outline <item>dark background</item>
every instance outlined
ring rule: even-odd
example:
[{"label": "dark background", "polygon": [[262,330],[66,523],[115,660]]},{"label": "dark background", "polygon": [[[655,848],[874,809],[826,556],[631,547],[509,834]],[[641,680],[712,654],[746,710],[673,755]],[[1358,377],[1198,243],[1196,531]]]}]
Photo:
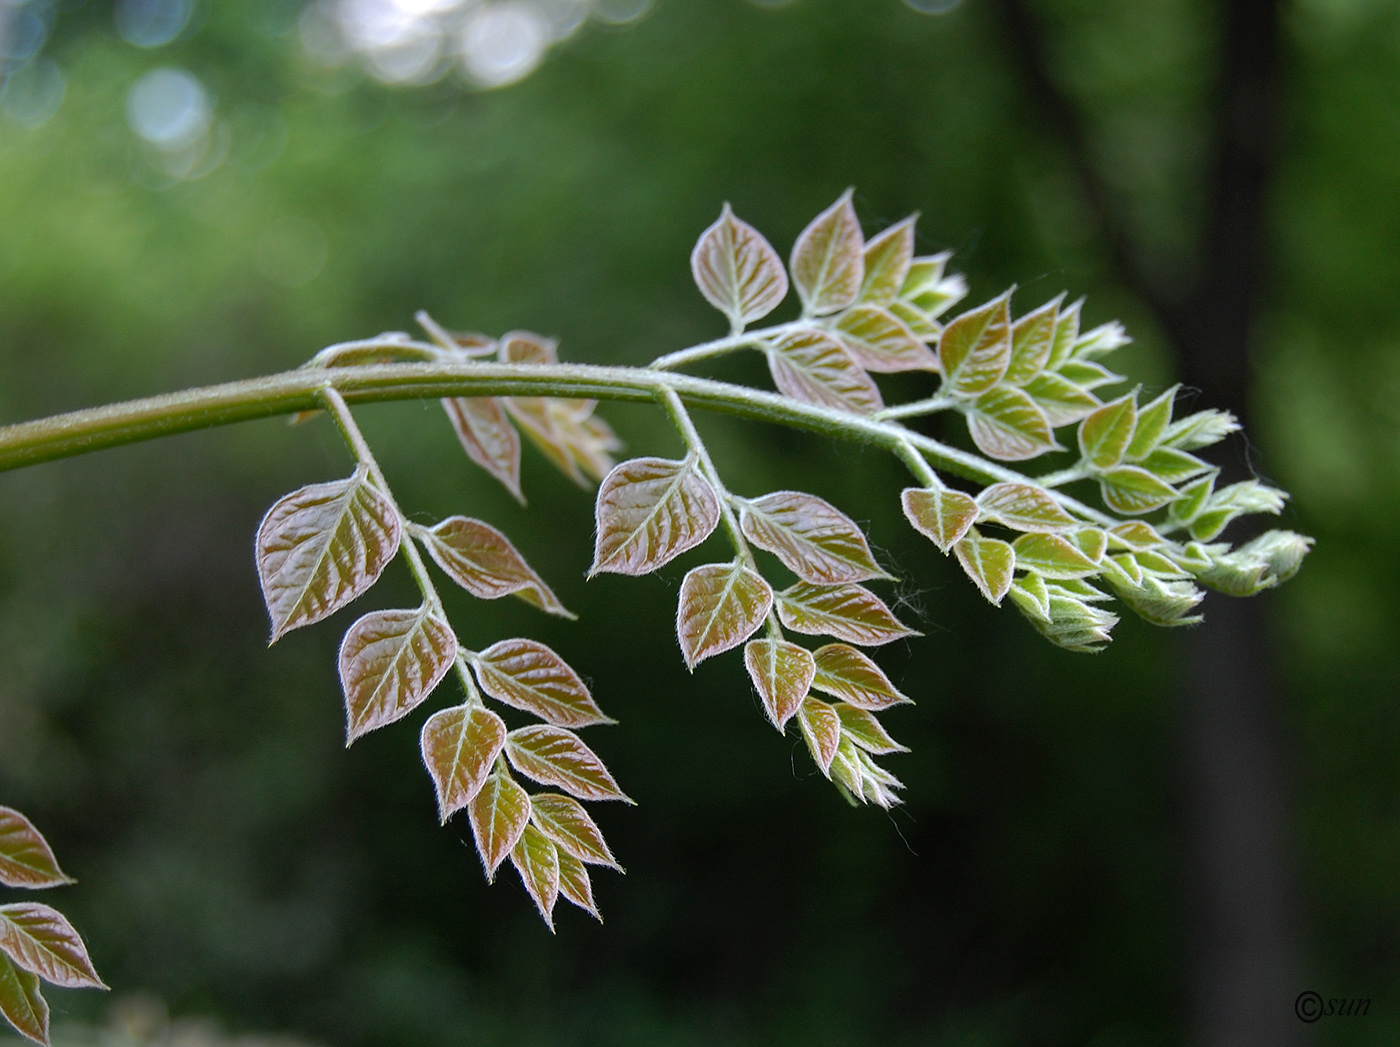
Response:
[{"label": "dark background", "polygon": [[[172,43],[141,49],[122,39],[106,2],[29,0],[47,33],[41,51],[8,59],[9,80],[45,61],[65,79],[61,106],[44,120],[9,82],[0,100],[0,412],[3,421],[294,367],[326,343],[409,326],[414,309],[493,334],[521,326],[561,337],[565,359],[634,364],[724,331],[689,281],[688,250],[726,199],[785,253],[800,228],[850,184],[867,233],[918,209],[922,252],[952,247],[979,303],[1015,282],[1021,310],[1068,288],[1093,323],[1121,317],[1137,340],[1117,360],[1150,394],[1183,377],[1193,406],[1231,407],[1250,421],[1218,458],[1294,493],[1281,525],[1318,537],[1298,579],[1245,605],[1212,599],[1204,628],[1171,634],[1126,619],[1105,654],[1073,656],[1042,643],[1013,610],[995,611],[899,515],[900,467],[873,452],[701,417],[730,487],[747,496],[786,486],[818,492],[863,521],[900,582],[888,593],[927,635],[881,653],[893,680],[919,703],[885,718],[914,753],[887,761],[909,787],[901,810],[851,809],[762,718],[736,654],[685,673],[671,630],[677,586],[698,551],[646,579],[582,578],[591,554],[591,499],[526,450],[527,511],[463,458],[437,405],[387,404],[358,412],[405,509],[423,520],[463,511],[504,528],[581,621],[549,621],[521,603],[448,598],[464,643],[533,635],[577,665],[618,725],[588,735],[639,806],[598,815],[628,874],[594,878],[606,926],[568,909],[551,937],[511,872],[487,887],[463,825],[439,829],[416,748],[420,713],[345,750],[334,651],[355,610],[268,648],[250,541],[264,509],[293,486],[344,475],[349,461],[328,423],[275,420],[170,439],[0,476],[0,799],[34,817],[80,884],[50,896],[80,927],[107,982],[236,1029],[284,1030],[329,1044],[945,1044],[1394,1043],[1400,1036],[1400,719],[1396,700],[1397,472],[1400,468],[1400,9],[1382,0],[967,0],[931,17],[893,0],[661,0],[635,24],[589,23],[519,83],[481,93],[457,79],[399,87],[307,57],[294,0],[205,1]],[[221,164],[183,180],[127,126],[127,91],[155,66],[186,68],[208,89]],[[655,410],[603,407],[634,454],[678,449]],[[1373,1000],[1367,1017],[1298,1024],[1292,1002],[1300,990]],[[53,992],[56,1016],[101,1016],[97,994]],[[395,566],[364,607],[409,600],[407,574]],[[734,359],[710,373],[763,383],[757,360]]]}]

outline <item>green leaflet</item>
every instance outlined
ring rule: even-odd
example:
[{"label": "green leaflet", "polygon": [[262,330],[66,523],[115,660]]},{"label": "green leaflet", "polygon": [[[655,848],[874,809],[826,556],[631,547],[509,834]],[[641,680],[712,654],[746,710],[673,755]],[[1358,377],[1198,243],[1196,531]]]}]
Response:
[{"label": "green leaflet", "polygon": [[980,451],[992,458],[1004,461],[1017,461],[1029,459],[1060,447],[1055,441],[1049,418],[1025,390],[1005,385],[998,385],[981,395],[965,409],[970,435]]},{"label": "green leaflet", "polygon": [[841,701],[835,707],[841,726],[842,736],[850,738],[857,746],[877,755],[895,752],[908,752],[908,748],[894,741],[872,713],[866,710]]},{"label": "green leaflet", "polygon": [[578,802],[570,797],[555,793],[540,793],[531,797],[533,823],[563,851],[586,863],[606,866],[619,872],[623,871],[614,858],[597,825]]},{"label": "green leaflet", "polygon": [[489,776],[468,805],[470,820],[476,845],[485,869],[488,882],[492,882],[498,867],[518,841],[528,822],[530,814],[530,797],[517,783],[500,772]]},{"label": "green leaflet", "polygon": [[554,931],[553,912],[559,892],[559,866],[558,853],[553,842],[533,826],[526,825],[510,852],[511,862],[550,930]]},{"label": "green leaflet", "polygon": [[556,858],[558,869],[558,883],[559,893],[573,904],[587,912],[601,923],[602,919],[593,897],[590,876],[584,863],[576,857],[556,845]]},{"label": "green leaflet", "polygon": [[1139,461],[1153,452],[1162,438],[1169,422],[1179,385],[1173,385],[1148,404],[1139,409],[1132,438],[1125,452],[1125,457],[1130,461]]},{"label": "green leaflet", "polygon": [[1102,472],[1099,477],[1101,495],[1110,508],[1126,515],[1142,514],[1162,507],[1177,498],[1176,491],[1167,483],[1138,466],[1118,466]]},{"label": "green leaflet", "polygon": [[858,708],[875,711],[912,701],[895,687],[877,664],[862,652],[844,643],[835,643],[823,646],[814,652],[814,674],[811,686]]},{"label": "green leaflet", "polygon": [[1078,442],[1084,461],[1098,469],[1108,469],[1122,460],[1132,438],[1136,421],[1136,394],[1132,393],[1106,404],[1085,418],[1078,430]]},{"label": "green leaflet", "polygon": [[60,870],[53,852],[44,837],[24,815],[12,808],[0,806],[0,884],[11,887],[40,889],[76,882]]},{"label": "green leaflet", "polygon": [[986,598],[995,605],[999,605],[1010,587],[1016,562],[1014,548],[1009,544],[1000,540],[984,538],[974,532],[961,540],[954,547],[955,553],[966,574],[971,578]]},{"label": "green leaflet", "polygon": [[930,489],[908,488],[902,492],[901,500],[905,516],[914,528],[932,540],[945,555],[950,552],[953,545],[966,534],[977,518],[978,504],[973,498],[961,492],[948,489]]},{"label": "green leaflet", "polygon": [[809,696],[801,703],[797,715],[798,721],[810,752],[825,776],[830,777],[830,767],[841,739],[841,722],[834,706]]},{"label": "green leaflet", "polygon": [[912,265],[914,245],[914,227],[918,215],[911,216],[887,228],[865,244],[863,255],[864,274],[858,301],[880,305],[889,305],[903,287]]},{"label": "green leaflet", "polygon": [[831,329],[856,362],[867,371],[891,373],[913,370],[937,370],[938,359],[902,320],[885,308],[871,304],[858,304],[842,312]]},{"label": "green leaflet", "polygon": [[979,520],[995,522],[1015,530],[1030,532],[1053,532],[1071,529],[1077,524],[1047,490],[1028,483],[998,483],[987,487],[978,495],[976,501],[980,511]]},{"label": "green leaflet", "polygon": [[1100,401],[1092,394],[1059,374],[1046,372],[1037,376],[1024,386],[1024,390],[1042,411],[1053,428],[1078,422],[1100,407]]},{"label": "green leaflet", "polygon": [[1049,359],[1053,346],[1060,305],[1064,298],[1063,294],[1016,321],[1012,328],[1012,343],[1011,354],[1004,380],[1015,385],[1024,385],[1041,373]]},{"label": "green leaflet", "polygon": [[1009,292],[983,306],[960,315],[946,326],[939,341],[939,358],[944,380],[944,392],[964,396],[980,394],[992,388],[1001,378],[1008,366],[1011,349],[1009,308]]},{"label": "green leaflet", "polygon": [[1061,535],[1039,533],[1022,535],[1013,542],[1016,568],[1032,572],[1048,579],[1063,579],[1085,577],[1098,573],[1098,563]]}]

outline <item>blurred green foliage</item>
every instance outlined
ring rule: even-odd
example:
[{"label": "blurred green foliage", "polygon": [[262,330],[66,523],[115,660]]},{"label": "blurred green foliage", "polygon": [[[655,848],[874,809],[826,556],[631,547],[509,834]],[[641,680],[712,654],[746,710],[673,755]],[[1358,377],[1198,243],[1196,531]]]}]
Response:
[{"label": "blurred green foliage", "polygon": [[[590,739],[641,806],[599,816],[629,875],[597,877],[606,927],[570,911],[552,939],[511,877],[488,889],[463,829],[438,829],[411,719],[344,752],[334,625],[299,632],[270,650],[249,549],[260,513],[290,487],[345,474],[347,457],[324,419],[294,429],[277,420],[121,449],[0,477],[0,795],[35,818],[81,883],[62,899],[108,983],[160,994],[174,1011],[346,1045],[575,1044],[1168,1044],[1181,1039],[1188,988],[1175,697],[1169,684],[1178,639],[1126,620],[1109,652],[1090,660],[1048,648],[1015,614],[994,612],[900,517],[896,463],[845,446],[700,418],[732,489],[749,496],[782,486],[816,491],[868,523],[911,619],[928,633],[881,659],[916,706],[888,718],[913,754],[892,761],[909,799],[894,815],[848,809],[762,717],[737,657],[685,673],[670,630],[677,587],[695,552],[648,579],[581,579],[590,557],[591,498],[527,456],[525,511],[464,459],[436,405],[393,404],[360,412],[406,511],[428,517],[466,511],[503,527],[581,621],[561,624],[512,601],[451,607],[468,644],[530,634],[581,669],[617,725]],[[1017,282],[1022,309],[1065,289],[1089,294],[1088,321],[1121,317],[1138,340],[1122,364],[1152,392],[1169,385],[1173,366],[1141,305],[1119,287],[1059,144],[1044,132],[988,3],[972,0],[931,18],[893,0],[804,0],[773,10],[740,0],[664,0],[637,25],[587,27],[518,85],[472,93],[455,80],[395,89],[306,57],[292,8],[266,0],[200,6],[191,32],[153,51],[119,41],[107,3],[60,3],[45,54],[67,77],[63,104],[38,128],[0,118],[0,415],[6,420],[292,367],[329,342],[406,326],[418,307],[454,327],[556,334],[565,359],[630,363],[724,332],[689,280],[688,250],[725,199],[784,251],[805,222],[850,183],[870,230],[920,209],[921,249],[955,248],[978,302]],[[1396,623],[1400,370],[1400,10],[1378,0],[1297,0],[1286,7],[1286,118],[1271,207],[1275,257],[1256,349],[1254,467],[1296,495],[1283,524],[1319,538],[1304,572],[1268,601],[1291,735],[1313,987],[1377,1000],[1368,1019],[1316,1027],[1328,1043],[1391,1043],[1400,1033],[1400,774]],[[1206,0],[1044,0],[1055,74],[1086,114],[1093,150],[1149,266],[1167,284],[1191,271],[1217,12]],[[228,156],[202,178],[172,181],[129,127],[124,106],[137,77],[158,65],[187,68],[208,88]],[[617,406],[604,412],[638,454],[676,452],[660,412]],[[95,1014],[100,1000],[55,992],[55,1014]],[[407,598],[409,579],[395,568],[372,600]],[[754,361],[734,359],[713,372],[762,383]]]}]

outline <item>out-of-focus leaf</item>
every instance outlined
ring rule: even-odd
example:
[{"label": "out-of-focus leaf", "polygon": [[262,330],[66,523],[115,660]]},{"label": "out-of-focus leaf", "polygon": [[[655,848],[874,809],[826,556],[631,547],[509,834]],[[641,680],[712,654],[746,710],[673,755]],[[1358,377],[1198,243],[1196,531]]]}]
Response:
[{"label": "out-of-focus leaf", "polygon": [[960,274],[945,274],[945,267],[953,252],[947,251],[931,256],[916,257],[912,261],[909,272],[899,293],[899,299],[908,302],[933,319],[967,295],[967,283]]},{"label": "out-of-focus leaf", "polygon": [[1026,532],[1056,532],[1071,529],[1076,526],[1074,519],[1064,510],[1048,491],[1032,484],[1007,482],[990,485],[979,493],[976,500],[983,520],[991,520],[1013,529]]},{"label": "out-of-focus leaf", "polygon": [[1146,513],[1167,504],[1176,498],[1176,492],[1170,485],[1138,466],[1119,466],[1103,472],[1099,477],[1101,494],[1106,504],[1115,511],[1127,515]]},{"label": "out-of-focus leaf", "polygon": [[850,737],[855,744],[868,751],[877,754],[897,752],[908,752],[908,748],[896,742],[879,722],[871,712],[842,701],[835,706],[840,721],[843,736]]},{"label": "out-of-focus leaf", "polygon": [[788,278],[778,254],[755,228],[736,217],[727,202],[718,220],[701,235],[691,255],[691,268],[697,286],[708,301],[727,316],[736,330],[772,311],[788,293]]},{"label": "out-of-focus leaf", "polygon": [[1179,385],[1173,385],[1149,403],[1138,409],[1133,436],[1125,452],[1125,458],[1130,461],[1139,461],[1153,452],[1163,436],[1170,421],[1172,410]]},{"label": "out-of-focus leaf", "polygon": [[474,659],[477,680],[484,692],[507,705],[533,714],[558,727],[579,728],[595,724],[615,723],[596,704],[587,687],[571,667],[550,648],[534,640],[518,638],[498,641]]},{"label": "out-of-focus leaf", "polygon": [[887,228],[864,245],[864,276],[859,296],[859,301],[888,306],[903,287],[912,264],[914,245],[914,231],[917,214],[911,216]]},{"label": "out-of-focus leaf", "polygon": [[346,605],[372,586],[398,549],[401,536],[399,519],[391,503],[369,483],[367,466],[362,465],[346,480],[303,487],[279,500],[263,518],[256,536],[257,564],[264,598],[271,618],[273,642],[292,629],[319,621]]},{"label": "out-of-focus leaf", "polygon": [[569,901],[590,914],[601,923],[602,919],[593,897],[590,877],[586,867],[582,861],[562,848],[556,845],[559,882],[559,893]]},{"label": "out-of-focus leaf", "polygon": [[1024,385],[1040,374],[1049,359],[1053,345],[1059,308],[1063,294],[1016,321],[1012,328],[1012,344],[1010,360],[1004,377],[1006,381],[1018,386]]},{"label": "out-of-focus leaf", "polygon": [[790,266],[793,282],[801,299],[805,316],[821,316],[844,309],[855,301],[861,289],[864,277],[864,243],[858,220],[851,203],[852,190],[848,189],[834,204],[819,215],[800,234],[793,248]]},{"label": "out-of-focus leaf", "polygon": [[40,889],[76,882],[62,872],[48,843],[34,825],[21,813],[11,808],[0,806],[0,885],[30,889]]},{"label": "out-of-focus leaf", "polygon": [[899,622],[884,602],[864,587],[852,584],[822,585],[800,582],[777,594],[777,610],[782,623],[797,632],[812,635],[830,635],[846,641],[864,646],[878,646],[906,636],[921,635]]},{"label": "out-of-focus leaf", "polygon": [[695,454],[679,461],[648,457],[629,460],[616,466],[601,483],[595,505],[596,533],[594,561],[588,576],[603,572],[636,575],[648,573],[705,540],[715,528],[721,516],[719,501],[712,487],[699,472]]},{"label": "out-of-focus leaf", "polygon": [[932,540],[945,555],[976,521],[978,510],[977,502],[965,493],[948,489],[937,490],[914,488],[907,488],[902,493],[901,498],[904,514],[914,528]]},{"label": "out-of-focus leaf", "polygon": [[1056,373],[1045,372],[1032,379],[1023,389],[1032,398],[1045,414],[1051,426],[1056,428],[1079,421],[1100,407],[1100,402],[1095,396]]},{"label": "out-of-focus leaf", "polygon": [[582,800],[617,800],[633,803],[620,789],[600,758],[572,732],[548,725],[534,725],[508,732],[505,751],[513,766],[528,777],[542,784],[555,786]]},{"label": "out-of-focus leaf", "polygon": [[1103,529],[1090,527],[1079,529],[1065,536],[1094,564],[1101,562],[1107,550],[1109,541],[1107,533]]},{"label": "out-of-focus leaf", "polygon": [[530,812],[530,797],[522,787],[502,774],[496,773],[490,775],[467,806],[477,848],[485,869],[488,881],[493,881],[497,869],[515,845],[528,823]]},{"label": "out-of-focus leaf", "polygon": [[[1064,649],[1081,653],[1095,653],[1111,640],[1111,630],[1119,621],[1115,615],[1096,607],[1069,592],[1065,587],[1074,583],[1048,583],[1047,588],[1049,596],[1048,613],[1044,618],[1028,614],[1027,616],[1042,635]],[[1095,592],[1098,599],[1104,596]]]},{"label": "out-of-focus leaf", "polygon": [[37,976],[14,965],[7,957],[0,955],[0,1012],[17,1031],[27,1038],[46,1047],[49,1043],[49,1007],[42,995],[40,982]]},{"label": "out-of-focus leaf", "polygon": [[758,629],[772,606],[773,596],[771,588],[760,575],[739,563],[703,565],[687,573],[681,587],[676,626],[678,640],[688,668],[692,670],[700,661],[743,643]]},{"label": "out-of-focus leaf", "polygon": [[939,365],[936,356],[905,324],[886,308],[870,304],[859,304],[843,312],[835,322],[834,331],[856,362],[866,370],[881,373],[891,373],[914,370],[937,370]]},{"label": "out-of-focus leaf", "polygon": [[521,504],[526,504],[520,485],[520,461],[521,447],[518,433],[507,417],[499,400],[492,398],[444,398],[441,402],[468,457],[501,482]]},{"label": "out-of-focus leaf", "polygon": [[0,948],[16,966],[28,971],[53,984],[71,988],[107,988],[96,973],[81,937],[64,916],[48,905],[32,903],[21,903],[0,906]]},{"label": "out-of-focus leaf", "polygon": [[502,336],[499,341],[498,358],[502,363],[549,365],[558,363],[557,341],[528,331],[512,331]]},{"label": "out-of-focus leaf", "polygon": [[778,491],[743,505],[740,520],[742,532],[757,546],[775,554],[787,567],[804,580],[822,583],[854,582],[874,578],[888,578],[875,561],[861,530],[851,519],[823,499],[802,492]]},{"label": "out-of-focus leaf", "polygon": [[972,534],[958,542],[953,548],[965,572],[976,584],[985,597],[995,605],[1000,605],[1011,585],[1015,563],[1015,551],[1009,543]]},{"label": "out-of-focus leaf", "polygon": [[499,716],[483,707],[462,705],[436,712],[425,722],[420,738],[422,757],[435,786],[440,817],[443,823],[473,800],[483,785],[505,743],[506,726]]},{"label": "out-of-focus leaf", "polygon": [[[1152,526],[1142,521],[1129,521],[1115,526],[1108,531],[1108,537],[1111,544],[1136,550],[1141,549],[1149,549],[1163,545],[1166,541]],[[1173,503],[1174,509],[1177,503]]]},{"label": "out-of-focus leaf", "polygon": [[830,777],[830,766],[841,739],[841,721],[833,705],[808,696],[801,704],[798,713],[798,721],[811,754],[825,776]]},{"label": "out-of-focus leaf", "polygon": [[1179,482],[1196,476],[1211,469],[1209,464],[1186,452],[1167,447],[1160,447],[1143,457],[1138,464],[1143,468],[1170,484]]},{"label": "out-of-focus leaf", "polygon": [[1058,448],[1049,419],[1027,392],[1014,386],[998,385],[978,397],[966,412],[969,432],[978,449],[991,458],[1009,461],[1026,460]]},{"label": "out-of-focus leaf", "polygon": [[424,607],[415,611],[403,610],[375,611],[362,617],[350,627],[340,648],[338,662],[347,715],[347,746],[368,732],[401,719],[424,701],[453,665],[459,646],[451,627]]},{"label": "out-of-focus leaf", "polygon": [[512,863],[550,930],[554,930],[552,914],[559,892],[559,863],[557,850],[553,842],[532,826],[527,825],[511,850],[510,855]]},{"label": "out-of-focus leaf", "polygon": [[1239,424],[1231,413],[1212,410],[1207,410],[1192,414],[1169,425],[1161,440],[1162,444],[1188,451],[1213,445],[1228,435],[1239,430]]},{"label": "out-of-focus leaf", "polygon": [[1111,321],[1093,329],[1076,339],[1073,354],[1076,359],[1087,359],[1110,352],[1132,341],[1119,321]]},{"label": "out-of-focus leaf", "polygon": [[584,862],[606,866],[621,872],[622,868],[615,860],[598,827],[582,806],[573,798],[556,793],[542,793],[531,797],[534,824],[564,851]]},{"label": "out-of-focus leaf", "polygon": [[1080,315],[1083,298],[1066,307],[1060,308],[1057,315],[1050,356],[1045,365],[1046,371],[1058,371],[1071,357],[1079,333]]},{"label": "out-of-focus leaf", "polygon": [[871,413],[884,407],[879,391],[874,382],[834,337],[816,329],[799,329],[783,336],[768,350],[767,357],[770,373],[779,391],[798,400],[862,414]]},{"label": "out-of-focus leaf", "polygon": [[935,342],[941,335],[942,325],[921,309],[902,299],[898,299],[887,304],[886,309],[895,317],[917,338],[925,342]]},{"label": "out-of-focus leaf", "polygon": [[815,673],[815,664],[811,652],[796,644],[771,638],[750,641],[745,648],[745,664],[771,722],[781,731],[808,693]]},{"label": "out-of-focus leaf", "polygon": [[980,394],[992,388],[1002,377],[1008,366],[1011,350],[1009,294],[1004,294],[984,305],[961,315],[946,325],[939,342],[939,357],[944,378],[944,391],[963,396]]},{"label": "out-of-focus leaf", "polygon": [[592,415],[594,404],[590,401],[572,401],[553,398],[514,397],[501,399],[505,408],[545,457],[577,484],[588,488],[590,479],[599,480],[614,466],[609,452],[622,446],[608,425]]},{"label": "out-of-focus leaf", "polygon": [[1078,430],[1078,442],[1084,460],[1099,469],[1108,469],[1122,460],[1132,438],[1136,421],[1136,393],[1131,393],[1107,404],[1085,418]]},{"label": "out-of-focus leaf", "polygon": [[823,646],[814,652],[815,671],[812,686],[858,708],[875,711],[912,701],[894,686],[876,663],[862,652],[844,643],[836,643]]},{"label": "out-of-focus leaf", "polygon": [[442,521],[428,531],[416,531],[423,539],[432,558],[453,580],[473,595],[483,599],[493,599],[513,595],[551,614],[572,619],[574,615],[565,608],[548,586],[524,559],[505,534],[483,521],[461,516],[453,516]]},{"label": "out-of-focus leaf", "polygon": [[1098,572],[1097,563],[1064,537],[1054,534],[1037,533],[1021,535],[1013,543],[1017,568],[1034,572],[1044,577],[1054,579],[1084,577]]}]

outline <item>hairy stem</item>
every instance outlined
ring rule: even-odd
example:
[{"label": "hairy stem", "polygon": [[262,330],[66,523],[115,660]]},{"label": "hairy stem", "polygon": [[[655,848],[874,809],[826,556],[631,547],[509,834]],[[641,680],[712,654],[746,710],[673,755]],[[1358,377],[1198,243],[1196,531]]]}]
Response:
[{"label": "hairy stem", "polygon": [[647,366],[650,370],[672,370],[696,362],[724,355],[743,348],[761,347],[765,341],[796,329],[810,327],[810,324],[798,322],[778,325],[749,332],[734,334],[724,338],[703,343],[658,357]]},{"label": "hairy stem", "polygon": [[951,396],[935,395],[926,399],[893,406],[877,412],[871,416],[878,420],[890,420],[927,415],[950,409],[956,405],[957,399]]}]

